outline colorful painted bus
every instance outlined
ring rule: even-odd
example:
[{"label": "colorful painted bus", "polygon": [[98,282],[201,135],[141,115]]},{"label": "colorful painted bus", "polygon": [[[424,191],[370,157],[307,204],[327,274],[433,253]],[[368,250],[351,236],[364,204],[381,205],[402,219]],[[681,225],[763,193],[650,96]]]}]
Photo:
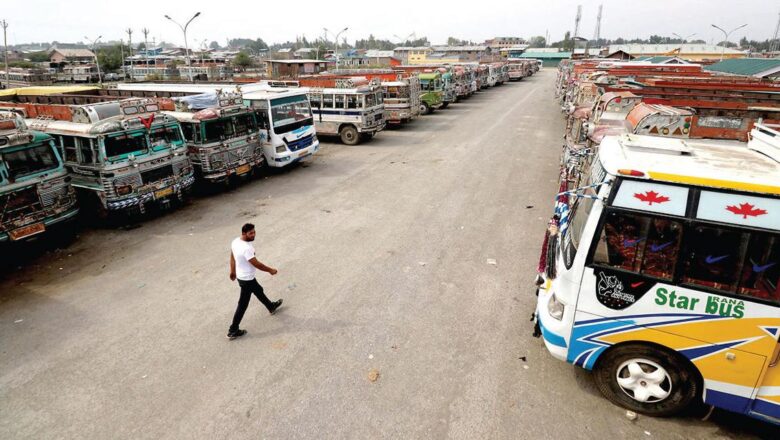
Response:
[{"label": "colorful painted bus", "polygon": [[26,115],[28,127],[47,133],[53,137],[79,196],[82,209],[92,211],[103,219],[113,212],[144,213],[149,206],[168,207],[175,201],[182,201],[194,182],[193,168],[187,156],[187,149],[180,125],[175,119],[161,112],[156,101],[148,99],[128,99],[84,105],[74,105],[0,102],[2,106],[11,108]]},{"label": "colorful painted bus", "polygon": [[76,195],[62,160],[56,148],[52,137],[41,132],[29,130],[21,115],[11,111],[0,110],[0,242],[23,240],[43,233],[53,227],[73,220],[78,212]]},{"label": "colorful painted bus", "polygon": [[600,391],[614,403],[646,415],[669,416],[700,400],[707,404],[776,423],[780,422],[780,179],[780,133],[770,126],[756,125],[749,143],[663,138],[631,134],[604,137],[583,187],[558,196],[577,199],[561,213],[559,225],[551,224],[544,276],[540,277],[535,321],[552,356],[592,371]]}]

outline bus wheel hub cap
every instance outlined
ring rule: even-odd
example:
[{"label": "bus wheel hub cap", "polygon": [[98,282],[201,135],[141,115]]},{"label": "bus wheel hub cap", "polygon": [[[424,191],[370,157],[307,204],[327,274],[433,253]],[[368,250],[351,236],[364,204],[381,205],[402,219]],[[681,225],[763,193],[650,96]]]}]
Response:
[{"label": "bus wheel hub cap", "polygon": [[632,359],[621,364],[617,371],[617,383],[624,393],[636,401],[644,403],[653,403],[661,401],[668,397],[671,393],[671,380],[665,369],[656,363],[652,361],[644,359]]}]

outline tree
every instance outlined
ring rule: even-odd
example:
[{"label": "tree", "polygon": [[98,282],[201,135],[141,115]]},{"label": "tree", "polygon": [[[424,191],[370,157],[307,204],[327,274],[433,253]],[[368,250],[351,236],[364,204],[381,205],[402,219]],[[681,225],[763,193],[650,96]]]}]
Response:
[{"label": "tree", "polygon": [[535,36],[531,38],[530,38],[528,42],[529,46],[532,48],[542,48],[546,47],[546,41],[545,37],[541,36]]},{"label": "tree", "polygon": [[122,58],[122,52],[129,54],[129,47],[125,45],[123,47],[119,45],[113,45],[111,46],[105,46],[96,50],[98,59],[100,64],[101,70],[106,72],[118,70],[123,65],[124,61]]},{"label": "tree", "polygon": [[45,51],[39,51],[41,52],[36,52],[30,53],[29,58],[30,62],[45,62],[49,61],[49,57],[47,52]]},{"label": "tree", "polygon": [[215,50],[221,49],[220,48],[220,46],[218,42],[216,41],[211,41],[209,45],[209,48]]},{"label": "tree", "polygon": [[146,45],[144,42],[140,42],[137,46],[136,51],[137,54],[146,50]]},{"label": "tree", "polygon": [[254,65],[253,59],[244,51],[240,51],[232,61],[233,65],[242,69],[243,70]]}]

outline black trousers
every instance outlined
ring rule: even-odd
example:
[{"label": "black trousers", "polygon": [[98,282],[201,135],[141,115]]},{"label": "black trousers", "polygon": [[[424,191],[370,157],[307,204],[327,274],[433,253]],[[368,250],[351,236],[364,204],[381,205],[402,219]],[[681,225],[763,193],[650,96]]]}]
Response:
[{"label": "black trousers", "polygon": [[240,296],[234,316],[229,331],[237,331],[251,299],[251,295],[254,294],[258,299],[270,312],[272,308],[272,303],[265,295],[262,287],[255,279],[246,281],[238,280],[240,288]]}]

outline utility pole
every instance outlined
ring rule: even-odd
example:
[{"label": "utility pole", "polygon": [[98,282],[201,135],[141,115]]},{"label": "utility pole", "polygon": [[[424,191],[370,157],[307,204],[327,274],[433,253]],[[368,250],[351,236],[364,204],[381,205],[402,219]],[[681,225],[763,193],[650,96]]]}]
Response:
[{"label": "utility pole", "polygon": [[780,13],[778,13],[778,20],[773,37],[771,44],[770,42],[769,52],[771,53],[777,51],[780,47],[780,40],[777,39],[780,37]]},{"label": "utility pole", "polygon": [[[124,31],[128,34],[129,48],[130,54],[129,52],[130,64],[130,72],[131,79],[134,75],[133,62],[132,55],[133,57],[132,36],[133,31],[130,27]],[[123,59],[123,63],[124,65],[124,61]]]},{"label": "utility pole", "polygon": [[572,39],[576,39],[578,37],[581,18],[582,12],[582,5],[578,5],[577,8],[577,13],[575,19],[575,25],[574,32],[572,36]]},{"label": "utility pole", "polygon": [[601,27],[602,13],[603,5],[599,5],[597,17],[597,21],[594,34],[594,41],[598,42],[600,38],[601,31]]},{"label": "utility pole", "polygon": [[91,46],[93,53],[95,57],[96,65],[98,73],[98,78],[100,87],[102,88],[103,84],[102,83],[102,79],[97,51],[97,43],[102,37],[102,35],[95,38],[97,39],[92,40],[88,37],[84,37],[87,41],[91,41]]},{"label": "utility pole", "polygon": [[144,57],[144,61],[147,69],[149,68],[148,61],[148,39],[149,29],[144,27],[141,32],[144,34],[144,42],[145,46],[144,48],[145,52]]},{"label": "utility pole", "polygon": [[5,74],[6,88],[10,88],[10,77],[8,61],[8,55],[7,34],[7,30],[8,24],[6,20],[1,20],[0,24],[3,28],[4,46],[4,54]]}]

